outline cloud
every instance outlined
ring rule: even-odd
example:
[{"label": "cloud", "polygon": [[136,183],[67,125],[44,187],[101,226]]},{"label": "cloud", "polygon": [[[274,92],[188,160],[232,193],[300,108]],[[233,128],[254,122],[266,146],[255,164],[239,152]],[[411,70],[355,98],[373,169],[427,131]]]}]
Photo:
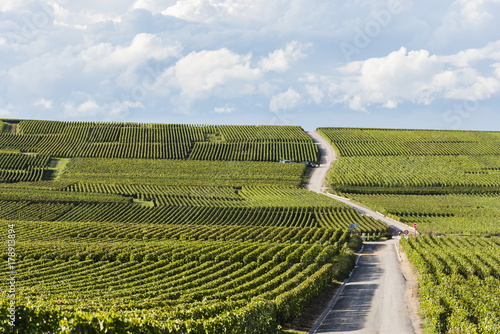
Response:
[{"label": "cloud", "polygon": [[43,108],[44,109],[52,109],[53,107],[53,101],[51,100],[47,100],[43,98],[40,99],[33,103],[33,106],[39,106]]},{"label": "cloud", "polygon": [[265,20],[279,12],[278,8],[282,9],[281,13],[288,2],[281,0],[276,0],[272,2],[261,0],[248,1],[246,0],[179,0],[173,5],[160,12],[164,15],[172,16],[189,21],[203,22],[207,23],[220,21],[225,22],[240,20]]},{"label": "cloud", "polygon": [[[441,2],[397,0],[403,9],[385,19],[379,16],[396,2],[389,0],[357,1],[297,0],[103,0],[73,1],[51,0],[2,0],[0,7],[0,95],[6,102],[0,105],[0,109],[17,117],[57,117],[79,119],[133,118],[132,111],[137,110],[148,119],[165,119],[165,114],[182,111],[208,117],[240,111],[237,116],[245,117],[244,110],[286,111],[308,104],[312,110],[324,110],[340,104],[354,110],[364,111],[379,108],[396,109],[403,114],[406,107],[429,106],[447,100],[490,100],[500,92],[500,36],[496,17],[500,17],[500,0],[456,0]],[[369,34],[370,42],[355,55],[356,62],[347,62],[339,47],[343,42],[352,44],[359,32],[365,33],[375,20],[380,26],[380,32]],[[259,120],[253,111],[247,118]]]},{"label": "cloud", "polygon": [[226,113],[231,113],[235,111],[236,109],[237,108],[233,105],[227,105],[227,104],[223,107],[218,107],[214,108],[213,112],[216,113],[222,114]]},{"label": "cloud", "polygon": [[289,110],[293,109],[300,103],[302,99],[300,94],[290,87],[287,91],[278,94],[273,96],[269,104],[269,111],[275,112]]},{"label": "cloud", "polygon": [[[372,58],[362,61],[351,62],[342,67],[337,69],[338,74],[336,78],[319,77],[307,80],[310,82],[315,80],[323,83],[334,103],[346,103],[350,109],[364,111],[372,104],[392,109],[405,102],[427,105],[438,99],[479,100],[488,98],[500,92],[499,57],[495,42],[481,49],[465,50],[454,55],[443,56],[431,55],[428,50],[408,51],[403,47],[396,51],[390,53],[384,57]],[[475,61],[489,59],[494,70],[484,76],[478,69],[472,67]]]},{"label": "cloud", "polygon": [[325,94],[321,88],[316,85],[306,85],[305,88],[308,94],[312,100],[315,104],[319,104],[323,101]]},{"label": "cloud", "polygon": [[179,57],[182,49],[181,45],[178,42],[168,43],[153,34],[141,33],[134,37],[130,45],[126,46],[116,45],[109,43],[101,43],[84,50],[79,53],[78,57],[85,65],[86,71],[91,71],[96,70],[101,71],[121,67],[134,68],[150,60],[164,60],[173,57]]},{"label": "cloud", "polygon": [[[66,102],[63,107],[63,114],[64,118],[82,119],[86,119],[98,117],[112,120],[123,116],[133,109],[144,109],[144,106],[139,102],[126,101],[100,105],[90,97],[85,101],[80,103],[76,103],[72,100]],[[81,93],[81,97],[86,94]]]},{"label": "cloud", "polygon": [[265,72],[271,71],[282,72],[287,71],[290,67],[290,63],[296,62],[298,60],[306,57],[304,52],[313,44],[303,44],[296,41],[288,42],[285,49],[278,49],[272,52],[266,57],[261,60],[259,64],[260,68]]},{"label": "cloud", "polygon": [[0,108],[0,117],[6,117],[11,116],[11,112],[8,109]]},{"label": "cloud", "polygon": [[251,54],[241,55],[224,48],[216,50],[205,50],[198,52],[192,52],[182,58],[173,66],[167,69],[161,78],[168,84],[180,90],[181,97],[191,100],[197,100],[206,98],[210,96],[222,98],[230,98],[254,94],[256,91],[256,83],[262,78],[262,74],[260,70],[251,66]]}]

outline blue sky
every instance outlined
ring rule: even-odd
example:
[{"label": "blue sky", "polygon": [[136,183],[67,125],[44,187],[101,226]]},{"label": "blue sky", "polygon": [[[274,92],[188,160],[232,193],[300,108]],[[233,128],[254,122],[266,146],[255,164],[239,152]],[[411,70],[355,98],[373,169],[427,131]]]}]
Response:
[{"label": "blue sky", "polygon": [[500,0],[413,1],[405,0],[373,1],[291,0],[105,0],[1,0],[0,8],[0,118],[31,118],[73,121],[80,120],[212,124],[294,124],[309,129],[327,126],[499,130],[500,118]]}]

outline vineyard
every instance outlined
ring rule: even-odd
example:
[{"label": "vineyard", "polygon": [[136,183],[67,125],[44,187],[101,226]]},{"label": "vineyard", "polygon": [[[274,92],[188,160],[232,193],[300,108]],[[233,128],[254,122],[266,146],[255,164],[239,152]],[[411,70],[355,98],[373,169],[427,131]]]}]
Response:
[{"label": "vineyard", "polygon": [[[71,241],[45,241],[46,236],[35,231],[29,237],[41,236],[35,240],[18,244],[18,279],[24,286],[15,294],[19,304],[17,326],[27,332],[70,332],[91,332],[96,331],[118,333],[215,333],[224,332],[241,333],[250,329],[256,333],[274,333],[281,322],[291,321],[334,277],[341,277],[353,262],[353,257],[344,252],[342,245],[349,241],[349,233],[333,233],[329,240],[336,240],[334,244],[316,242],[301,243],[234,241],[151,241],[97,242],[89,236],[87,242]],[[6,314],[7,304],[2,302],[0,309],[2,315]],[[57,224],[51,230],[62,235],[61,231],[56,231]],[[345,268],[338,265],[341,258]],[[2,290],[3,301],[7,293]],[[6,260],[7,252],[1,255]],[[21,230],[22,225],[14,225]]]},{"label": "vineyard", "polygon": [[329,181],[334,191],[345,193],[365,193],[432,194],[500,192],[500,135],[496,132],[417,130],[325,128],[319,128],[318,131],[325,136],[339,153],[341,157],[329,174]]},{"label": "vineyard", "polygon": [[[3,120],[0,133],[0,226],[16,234],[16,333],[275,333],[299,314],[333,282],[343,280],[355,264],[352,249],[361,241],[348,230],[355,223],[369,241],[391,236],[388,226],[334,199],[303,189],[312,169],[301,163],[278,163],[279,159],[318,162],[319,150],[308,135],[298,126],[251,126],[73,122],[22,120]],[[494,132],[374,129],[318,128],[341,156],[327,175],[332,191],[410,225],[417,223],[421,233],[429,234],[403,242],[405,252],[418,271],[422,309],[431,333],[499,333],[500,310],[497,304],[500,274],[499,241],[491,235],[500,235],[500,133]],[[7,323],[8,300],[5,288],[0,294],[0,333],[11,331]],[[9,256],[6,246],[0,253],[5,262]],[[6,281],[8,275],[3,270],[0,278]]]},{"label": "vineyard", "polygon": [[441,234],[451,234],[470,235],[474,234],[485,235],[500,235],[500,194],[487,194],[477,195],[463,194],[441,195],[371,195],[349,194],[354,200],[363,203],[376,210],[405,223],[411,226],[417,222],[420,233]]},{"label": "vineyard", "polygon": [[[335,281],[343,280],[355,264],[351,248],[359,246],[360,238],[351,236],[349,226],[356,223],[369,240],[377,240],[390,234],[388,226],[330,198],[302,189],[311,169],[302,163],[277,163],[281,159],[318,162],[318,148],[299,126],[235,126],[4,120],[6,131],[0,133],[0,223],[5,230],[10,229],[16,233],[16,333],[256,333],[274,333],[304,310],[312,300]],[[10,331],[7,322],[7,293],[3,288],[0,297],[0,332]],[[9,255],[6,249],[0,252],[5,262]]]},{"label": "vineyard", "polygon": [[406,252],[418,271],[420,290],[420,304],[433,333],[499,333],[500,311],[498,303],[500,296],[500,241],[496,238],[446,237],[425,236],[415,239],[410,237],[407,242],[402,243]]},{"label": "vineyard", "polygon": [[424,330],[429,333],[500,333],[500,308],[498,303],[500,282],[500,242],[496,237],[488,238],[482,236],[500,236],[500,132],[411,130],[320,128],[320,132],[330,141],[340,155],[328,177],[332,190],[411,226],[416,223],[419,232],[427,235],[401,240],[403,248],[418,274],[421,311],[424,315]]},{"label": "vineyard", "polygon": [[[318,162],[318,149],[299,126],[230,126],[130,123],[63,122],[57,121],[21,120],[11,124],[17,124],[17,133],[0,132],[0,149],[16,149],[21,151],[62,158],[119,158],[142,159],[189,159],[215,161],[277,161],[281,159]],[[0,125],[10,127],[10,123],[3,122]]]},{"label": "vineyard", "polygon": [[340,153],[340,157],[330,172],[329,179],[332,189],[387,215],[411,225],[417,223],[421,232],[430,233],[495,235],[500,233],[498,222],[500,215],[498,210],[500,201],[500,136],[499,132],[414,130],[372,129],[321,128],[317,131],[322,132]]}]

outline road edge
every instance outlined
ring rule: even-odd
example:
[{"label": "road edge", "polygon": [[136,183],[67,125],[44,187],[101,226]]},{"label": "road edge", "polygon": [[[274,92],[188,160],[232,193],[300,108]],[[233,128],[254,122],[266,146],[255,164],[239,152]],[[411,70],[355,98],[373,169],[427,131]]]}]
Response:
[{"label": "road edge", "polygon": [[[414,228],[395,219],[388,217],[361,204],[353,202],[348,198],[325,192],[323,185],[326,181],[326,177],[334,162],[338,159],[339,155],[326,139],[318,131],[308,131],[306,132],[313,140],[319,150],[327,153],[325,156],[326,162],[322,161],[328,168],[324,178],[320,182],[319,191],[313,186],[308,183],[305,189],[324,195],[348,205],[360,213],[366,215],[383,222],[396,231],[400,231],[407,230],[413,234],[418,233]],[[418,280],[411,268],[411,263],[405,256],[401,256],[396,246],[396,252],[400,262],[400,270],[406,282],[407,280],[403,274],[412,275],[412,281],[417,282],[412,286],[406,286],[405,291],[405,299],[413,303],[417,303],[418,307],[410,308],[410,321],[414,329],[418,334],[422,333],[422,318],[419,313]],[[328,306],[315,323],[308,334],[315,334],[333,307],[334,307],[344,290],[345,286],[349,281],[356,267],[364,247],[364,243],[356,260],[355,266],[334,296]],[[332,160],[328,161],[328,156],[332,156]],[[416,288],[417,296],[413,296]],[[328,155],[328,148],[332,149]],[[403,270],[403,265],[407,266]],[[329,146],[322,147],[324,144]]]},{"label": "road edge", "polygon": [[354,272],[358,266],[359,259],[364,248],[364,244],[363,244],[357,256],[354,267],[349,274],[348,278],[344,280],[341,286],[337,291],[335,295],[330,302],[326,308],[317,320],[307,334],[315,334],[323,322],[326,318],[333,307],[335,306],[344,290],[346,285],[350,280]]}]

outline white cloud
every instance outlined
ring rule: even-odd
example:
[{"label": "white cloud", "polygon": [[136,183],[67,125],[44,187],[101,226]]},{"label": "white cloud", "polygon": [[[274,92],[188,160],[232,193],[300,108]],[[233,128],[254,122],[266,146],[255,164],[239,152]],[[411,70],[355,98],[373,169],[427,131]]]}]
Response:
[{"label": "white cloud", "polygon": [[323,100],[325,95],[323,91],[316,85],[306,85],[306,90],[309,95],[314,103],[316,104],[320,104]]},{"label": "white cloud", "polygon": [[280,72],[284,72],[288,70],[290,66],[290,64],[298,60],[306,57],[305,50],[311,46],[311,44],[303,44],[296,41],[288,42],[285,49],[277,49],[261,60],[259,64],[261,68],[264,72],[273,71]]},{"label": "white cloud", "polygon": [[172,0],[138,0],[132,5],[131,9],[144,9],[149,11],[153,13],[160,13],[165,10],[172,4]]},{"label": "white cloud", "polygon": [[[352,62],[338,69],[339,76],[335,78],[321,79],[328,88],[328,92],[334,103],[345,103],[353,110],[365,111],[367,107],[373,104],[388,108],[396,108],[400,103],[407,102],[427,105],[439,99],[479,100],[488,98],[500,92],[500,78],[497,63],[498,51],[490,44],[481,49],[467,50],[454,55],[444,56],[431,55],[427,50],[412,51],[408,52],[404,47],[383,57],[372,58],[362,61]],[[479,70],[472,67],[475,61],[486,59],[494,61],[492,65],[495,70],[484,76]]]},{"label": "white cloud", "polygon": [[269,106],[270,111],[275,112],[294,109],[302,100],[301,95],[292,88],[290,87],[287,91],[278,94],[272,97]]},{"label": "white cloud", "polygon": [[429,41],[431,45],[437,48],[449,47],[453,47],[457,45],[474,45],[474,41],[480,40],[487,41],[488,36],[495,36],[491,33],[499,27],[496,21],[500,14],[499,0],[455,0],[441,15],[441,21],[438,26],[433,27],[432,36]]},{"label": "white cloud", "polygon": [[[144,106],[139,102],[126,101],[100,105],[93,99],[89,98],[89,99],[81,103],[76,102],[72,100],[66,102],[63,107],[64,118],[73,118],[75,119],[99,117],[106,119],[115,119],[128,113],[129,110],[134,109],[144,109]],[[87,94],[84,93],[79,93],[83,96]]]},{"label": "white cloud", "polygon": [[235,111],[236,109],[237,108],[233,105],[227,105],[227,104],[223,107],[218,107],[214,108],[213,112],[216,113],[222,114],[227,113],[231,113]]},{"label": "white cloud", "polygon": [[93,117],[97,115],[100,111],[99,105],[93,100],[88,100],[84,102],[79,104],[75,104],[72,100],[64,104],[64,115],[69,118],[88,117]]},{"label": "white cloud", "polygon": [[135,36],[129,46],[124,46],[118,45],[114,46],[110,43],[101,43],[91,47],[79,53],[78,57],[85,65],[86,69],[90,71],[95,70],[107,70],[111,68],[124,67],[136,67],[151,59],[158,60],[163,60],[172,57],[179,57],[182,48],[180,44],[176,42],[172,43],[166,43],[158,37],[152,34],[141,33]]},{"label": "white cloud", "polygon": [[[310,104],[312,109],[323,110],[338,102],[354,110],[367,110],[371,107],[396,108],[402,112],[411,104],[432,105],[435,101],[458,100],[484,100],[497,96],[500,89],[500,45],[499,34],[500,0],[456,0],[445,2],[422,1],[417,4],[407,0],[398,1],[405,8],[382,23],[374,15],[389,9],[391,0],[337,2],[324,0],[106,0],[71,1],[49,0],[2,0],[0,6],[0,95],[9,103],[0,103],[0,110],[15,116],[88,118],[125,117],[132,110],[141,110],[150,120],[171,111],[188,110],[198,114],[223,113],[246,110],[248,105],[265,106],[275,111],[290,110],[304,104]],[[365,33],[369,23],[376,21],[382,26],[378,34],[371,34],[369,44],[354,55],[358,62],[347,62],[338,47],[343,42],[352,44],[358,33]]]},{"label": "white cloud", "polygon": [[33,103],[34,106],[39,106],[45,109],[52,109],[53,105],[53,101],[51,100],[47,100],[43,98],[40,99]]},{"label": "white cloud", "polygon": [[255,93],[256,89],[256,84],[261,78],[261,70],[251,67],[251,54],[245,55],[240,55],[225,48],[211,51],[205,50],[198,52],[192,52],[182,58],[172,67],[166,70],[161,78],[170,85],[179,89],[182,98],[186,98],[192,100],[203,99],[211,96],[227,98],[249,95]]},{"label": "white cloud", "polygon": [[23,8],[26,4],[26,1],[22,0],[2,0],[0,3],[0,12],[5,12]]},{"label": "white cloud", "polygon": [[491,1],[485,0],[458,0],[454,3],[461,9],[459,13],[461,18],[464,25],[473,26],[478,26],[483,24],[492,19],[494,17],[488,11],[485,5],[488,3],[499,3],[495,0]]},{"label": "white cloud", "polygon": [[0,95],[0,117],[7,117],[12,116],[12,111],[14,110],[14,106],[10,104],[5,103],[5,101]]},{"label": "white cloud", "polygon": [[0,108],[0,117],[6,117],[11,116],[11,112],[7,109]]},{"label": "white cloud", "polygon": [[284,0],[276,0],[272,2],[261,0],[247,1],[249,0],[178,0],[175,4],[162,11],[162,14],[179,18],[189,21],[205,22],[224,21],[234,20],[235,18],[242,19],[260,19],[276,14],[276,7],[282,8]]}]

